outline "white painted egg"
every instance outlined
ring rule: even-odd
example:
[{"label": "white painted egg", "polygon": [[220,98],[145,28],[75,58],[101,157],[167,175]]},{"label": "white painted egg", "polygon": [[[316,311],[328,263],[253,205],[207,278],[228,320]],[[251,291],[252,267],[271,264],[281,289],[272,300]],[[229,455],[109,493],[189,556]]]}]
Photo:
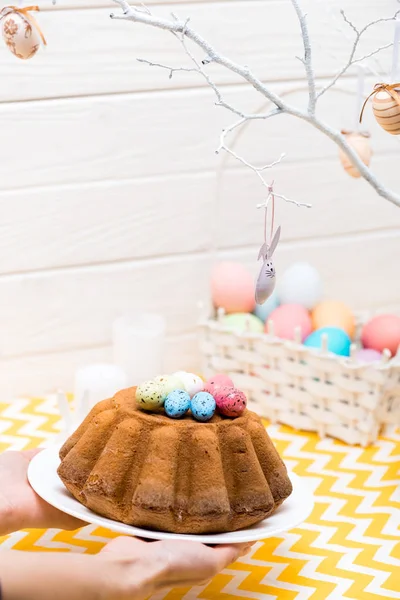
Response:
[{"label": "white painted egg", "polygon": [[310,264],[305,262],[298,262],[290,266],[281,276],[278,281],[277,295],[281,304],[295,304],[300,305],[310,310],[321,300],[322,294],[322,280],[320,275],[316,269]]},{"label": "white painted egg", "polygon": [[41,41],[39,33],[32,23],[22,14],[16,11],[12,11],[5,15],[1,21],[2,36],[9,50],[18,58],[25,60],[34,56],[40,47]]},{"label": "white painted egg", "polygon": [[204,382],[199,376],[188,372],[180,371],[173,374],[177,377],[183,382],[186,391],[191,398],[200,392],[204,390]]}]

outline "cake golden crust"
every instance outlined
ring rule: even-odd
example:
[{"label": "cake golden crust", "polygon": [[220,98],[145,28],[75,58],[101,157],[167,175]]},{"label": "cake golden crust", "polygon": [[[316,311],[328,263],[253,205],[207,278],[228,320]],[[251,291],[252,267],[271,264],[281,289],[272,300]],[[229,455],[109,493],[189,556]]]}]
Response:
[{"label": "cake golden crust", "polygon": [[61,463],[57,472],[64,484],[77,500],[98,514],[128,524],[144,528],[179,533],[212,533],[234,531],[254,524],[268,516],[290,495],[292,488],[286,469],[258,416],[247,410],[237,419],[224,418],[217,414],[207,423],[196,422],[189,415],[180,420],[172,420],[160,413],[148,413],[138,409],[135,400],[135,388],[129,388],[96,405],[74,434],[66,441],[60,451]]}]

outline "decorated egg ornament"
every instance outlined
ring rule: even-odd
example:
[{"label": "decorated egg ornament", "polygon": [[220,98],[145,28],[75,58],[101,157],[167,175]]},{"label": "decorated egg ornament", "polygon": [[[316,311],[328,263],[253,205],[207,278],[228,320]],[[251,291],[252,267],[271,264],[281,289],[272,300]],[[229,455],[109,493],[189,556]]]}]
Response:
[{"label": "decorated egg ornament", "polygon": [[[371,134],[364,132],[350,132],[342,131],[347,143],[358,155],[366,166],[369,166],[372,155],[371,145],[369,139]],[[346,153],[340,148],[339,151],[339,157],[343,167],[349,175],[355,178],[359,178],[361,175],[360,173]]]},{"label": "decorated egg ornament", "polygon": [[379,83],[375,85],[374,89],[364,102],[360,117],[360,123],[362,119],[364,110],[368,101],[372,96],[372,106],[374,115],[377,122],[383,129],[392,135],[400,135],[400,83],[387,84],[383,83]]},{"label": "decorated egg ornament", "polygon": [[0,19],[2,35],[7,47],[13,55],[22,60],[29,59],[34,56],[40,47],[42,42],[46,46],[46,41],[35,18],[30,13],[30,11],[38,11],[39,7],[35,6],[31,6],[24,8],[19,8],[12,6],[6,6],[0,12]]}]

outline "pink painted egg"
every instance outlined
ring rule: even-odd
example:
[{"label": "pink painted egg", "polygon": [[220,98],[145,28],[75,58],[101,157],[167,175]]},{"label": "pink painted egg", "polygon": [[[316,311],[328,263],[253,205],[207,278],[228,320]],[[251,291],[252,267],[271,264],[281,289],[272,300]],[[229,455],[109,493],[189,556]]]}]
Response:
[{"label": "pink painted egg", "polygon": [[400,344],[400,317],[395,315],[378,315],[370,320],[363,328],[361,337],[362,343],[365,348],[373,349],[382,353],[384,349],[389,349],[392,355],[396,354],[398,348]]},{"label": "pink painted egg", "polygon": [[215,397],[215,393],[218,389],[223,387],[231,389],[234,388],[234,384],[232,380],[228,375],[222,374],[217,374],[207,380],[204,387],[204,391],[208,392]]},{"label": "pink painted egg", "polygon": [[236,388],[223,387],[216,390],[214,397],[219,413],[228,417],[239,417],[245,410],[247,403],[247,399],[244,393]]},{"label": "pink painted egg", "polygon": [[211,277],[211,290],[213,303],[216,308],[223,308],[226,313],[251,313],[255,307],[255,301],[254,280],[251,274],[240,263],[230,262],[221,262],[214,266]]},{"label": "pink painted egg", "polygon": [[298,326],[301,332],[301,341],[304,341],[312,331],[312,324],[310,315],[306,308],[297,304],[286,304],[278,307],[270,314],[266,323],[266,331],[269,332],[269,323],[272,322],[273,330],[274,335],[281,338],[293,340],[295,336],[295,331]]}]

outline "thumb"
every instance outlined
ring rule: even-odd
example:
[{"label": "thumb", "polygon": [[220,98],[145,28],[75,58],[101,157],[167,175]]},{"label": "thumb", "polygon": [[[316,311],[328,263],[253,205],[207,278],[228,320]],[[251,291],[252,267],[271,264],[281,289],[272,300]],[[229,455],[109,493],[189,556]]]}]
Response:
[{"label": "thumb", "polygon": [[214,551],[218,557],[218,561],[220,562],[222,569],[236,561],[239,557],[244,555],[248,551],[251,546],[249,543],[245,543],[241,544],[221,545],[215,547]]},{"label": "thumb", "polygon": [[31,449],[22,451],[21,453],[28,461],[29,462],[38,454],[44,449],[42,448],[34,448],[36,449]]}]

